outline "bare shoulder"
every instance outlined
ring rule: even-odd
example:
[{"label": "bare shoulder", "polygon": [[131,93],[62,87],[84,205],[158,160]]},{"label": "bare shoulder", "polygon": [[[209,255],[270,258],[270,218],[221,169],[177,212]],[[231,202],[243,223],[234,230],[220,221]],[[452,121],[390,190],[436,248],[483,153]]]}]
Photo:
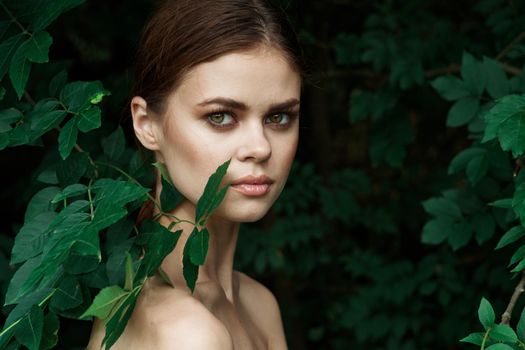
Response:
[{"label": "bare shoulder", "polygon": [[[175,349],[188,349],[233,350],[233,341],[226,327],[197,300],[186,292],[170,288],[146,288],[142,291],[133,313],[123,333],[112,349],[118,350],[122,349],[127,350],[150,348],[160,350]],[[100,344],[104,332],[99,323],[97,332],[93,332],[89,349],[99,349],[95,344]]]},{"label": "bare shoulder", "polygon": [[239,296],[243,305],[253,317],[256,322],[264,331],[269,341],[270,349],[286,349],[286,343],[281,315],[278,302],[275,296],[269,289],[259,282],[241,272],[235,271],[237,277],[239,282]]}]

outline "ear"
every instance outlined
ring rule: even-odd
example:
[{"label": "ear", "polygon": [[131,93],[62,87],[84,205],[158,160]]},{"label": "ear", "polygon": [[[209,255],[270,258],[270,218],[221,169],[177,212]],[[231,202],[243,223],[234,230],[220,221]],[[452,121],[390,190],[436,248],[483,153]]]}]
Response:
[{"label": "ear", "polygon": [[150,110],[148,112],[147,103],[141,96],[134,96],[130,105],[133,122],[133,126],[136,136],[143,146],[148,149],[154,151],[159,150],[159,141],[160,135],[158,135],[156,126],[158,122],[157,120],[158,116],[154,115]]}]

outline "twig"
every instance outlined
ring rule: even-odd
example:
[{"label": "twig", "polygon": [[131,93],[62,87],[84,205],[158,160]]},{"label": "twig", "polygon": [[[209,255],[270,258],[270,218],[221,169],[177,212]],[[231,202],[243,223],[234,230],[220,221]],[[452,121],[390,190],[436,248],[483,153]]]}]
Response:
[{"label": "twig", "polygon": [[509,51],[522,40],[525,39],[525,32],[522,32],[510,43],[497,55],[495,59],[498,61],[499,61],[504,58]]},{"label": "twig", "polygon": [[525,290],[525,273],[524,273],[515,289],[514,292],[504,313],[502,314],[500,323],[503,324],[508,325],[511,318],[511,315],[517,301],[519,297]]}]

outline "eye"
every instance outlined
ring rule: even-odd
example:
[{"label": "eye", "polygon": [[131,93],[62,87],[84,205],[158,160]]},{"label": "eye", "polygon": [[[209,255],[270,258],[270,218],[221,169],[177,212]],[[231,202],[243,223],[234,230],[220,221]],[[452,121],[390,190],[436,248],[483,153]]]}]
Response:
[{"label": "eye", "polygon": [[273,124],[279,126],[285,126],[290,123],[291,119],[291,116],[287,113],[277,113],[269,116],[265,118],[265,124]]},{"label": "eye", "polygon": [[224,111],[224,112],[220,111],[222,112],[214,112],[208,115],[207,118],[210,124],[215,127],[227,127],[232,125],[236,122],[232,115],[228,112]]}]

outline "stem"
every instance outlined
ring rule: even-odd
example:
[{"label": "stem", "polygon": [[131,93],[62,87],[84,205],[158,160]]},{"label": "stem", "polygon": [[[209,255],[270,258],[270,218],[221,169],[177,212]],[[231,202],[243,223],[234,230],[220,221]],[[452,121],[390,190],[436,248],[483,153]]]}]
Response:
[{"label": "stem", "polygon": [[3,2],[0,2],[0,7],[1,5],[3,9],[8,15],[11,19],[12,22],[14,23],[21,29],[24,34],[29,34],[29,33],[24,26],[20,23]]},{"label": "stem", "polygon": [[480,350],[484,350],[485,349],[485,345],[489,335],[491,328],[488,328],[484,336],[482,341],[481,348]]},{"label": "stem", "polygon": [[91,220],[93,220],[94,216],[94,204],[92,199],[91,188],[93,180],[94,179],[90,179],[90,181],[88,185],[88,195],[90,206],[90,212]]},{"label": "stem", "polygon": [[521,32],[518,36],[511,41],[496,57],[495,59],[498,61],[499,61],[504,58],[511,49],[518,44],[521,40],[525,39],[525,32]]},{"label": "stem", "polygon": [[519,282],[514,291],[514,292],[504,313],[502,314],[500,323],[503,324],[508,325],[511,318],[511,315],[517,301],[520,295],[525,291],[524,286],[525,288],[525,273],[523,273],[521,278]]}]

